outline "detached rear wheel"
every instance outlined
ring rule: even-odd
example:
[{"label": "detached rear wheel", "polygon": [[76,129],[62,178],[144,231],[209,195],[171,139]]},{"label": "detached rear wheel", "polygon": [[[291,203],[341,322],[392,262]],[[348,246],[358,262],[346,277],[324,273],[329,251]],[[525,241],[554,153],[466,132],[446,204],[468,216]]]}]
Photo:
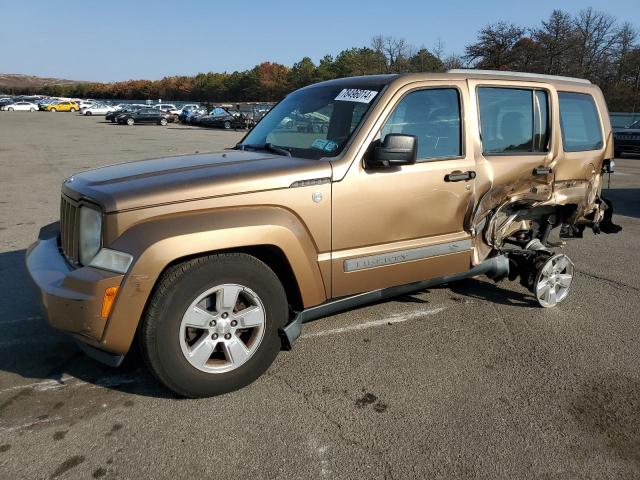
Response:
[{"label": "detached rear wheel", "polygon": [[574,265],[567,255],[563,254],[556,254],[539,263],[536,278],[534,285],[534,293],[539,304],[543,307],[547,308],[556,306],[567,298],[574,276]]},{"label": "detached rear wheel", "polygon": [[286,323],[288,312],[285,292],[275,273],[265,264],[254,257],[244,254],[220,254],[195,259],[170,268],[162,277],[147,309],[140,332],[143,354],[147,363],[156,376],[165,386],[181,395],[189,397],[203,397],[217,395],[238,389],[252,382],[266,370],[276,357],[281,347],[278,329]]}]

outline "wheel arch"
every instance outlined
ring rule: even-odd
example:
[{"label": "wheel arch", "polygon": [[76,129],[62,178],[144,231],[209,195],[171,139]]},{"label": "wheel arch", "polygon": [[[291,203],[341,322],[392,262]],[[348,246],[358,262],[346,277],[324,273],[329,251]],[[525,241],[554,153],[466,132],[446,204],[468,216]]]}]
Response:
[{"label": "wheel arch", "polygon": [[178,217],[163,217],[144,222],[129,229],[108,247],[131,253],[135,259],[121,287],[111,316],[108,320],[101,341],[104,349],[124,354],[129,348],[146,307],[162,274],[173,266],[197,257],[229,252],[249,254],[262,261],[274,271],[282,283],[292,309],[300,309],[326,301],[326,292],[318,261],[318,253],[308,231],[292,213],[280,208],[261,207],[248,209],[236,208],[214,212],[192,213]]}]

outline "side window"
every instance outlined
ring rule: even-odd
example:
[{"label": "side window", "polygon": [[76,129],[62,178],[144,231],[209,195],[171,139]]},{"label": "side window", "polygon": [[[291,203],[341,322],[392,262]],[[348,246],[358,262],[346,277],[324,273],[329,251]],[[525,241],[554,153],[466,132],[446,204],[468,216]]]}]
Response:
[{"label": "side window", "polygon": [[563,92],[559,92],[560,113],[560,117],[564,151],[569,152],[596,150],[602,148],[603,144],[599,116],[592,96],[587,94]]},{"label": "side window", "polygon": [[460,156],[462,154],[460,102],[458,90],[453,88],[443,88],[439,89],[428,89],[411,92],[402,99],[386,122],[381,131],[382,140],[388,133],[402,133],[416,136],[418,143],[418,159],[429,159]]},{"label": "side window", "polygon": [[479,87],[478,92],[478,98],[480,117],[480,127],[484,154],[510,154],[548,152],[549,127],[548,97],[546,92],[542,90],[490,87]]}]

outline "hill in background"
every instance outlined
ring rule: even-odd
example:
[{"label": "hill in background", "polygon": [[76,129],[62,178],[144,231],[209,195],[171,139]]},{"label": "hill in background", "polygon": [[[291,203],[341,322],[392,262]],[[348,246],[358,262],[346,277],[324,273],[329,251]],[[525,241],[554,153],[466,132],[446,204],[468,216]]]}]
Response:
[{"label": "hill in background", "polygon": [[59,85],[63,86],[80,84],[86,82],[71,80],[55,78],[42,77],[18,74],[4,74],[0,73],[0,91],[6,91],[14,89],[25,89],[38,88],[55,85]]}]

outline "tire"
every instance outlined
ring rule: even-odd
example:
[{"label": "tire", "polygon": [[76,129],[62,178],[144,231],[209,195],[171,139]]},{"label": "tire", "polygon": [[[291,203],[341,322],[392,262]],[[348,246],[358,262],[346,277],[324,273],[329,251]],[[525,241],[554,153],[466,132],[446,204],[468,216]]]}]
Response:
[{"label": "tire", "polygon": [[92,113],[89,111],[88,111],[84,114],[87,116],[92,116]]},{"label": "tire", "polygon": [[[163,274],[145,311],[138,334],[143,357],[151,370],[162,384],[182,396],[195,398],[218,395],[239,389],[251,383],[267,370],[276,357],[282,346],[278,331],[287,321],[288,309],[285,291],[274,272],[263,262],[252,256],[240,253],[227,253],[197,258],[171,267]],[[218,323],[212,328],[207,315],[200,335],[195,338],[189,347],[184,339],[195,331],[184,326],[188,313],[195,311],[195,302],[211,291],[218,292],[226,288],[234,288],[241,293],[228,298],[254,298],[258,298],[255,303],[244,299],[234,303],[227,318],[222,307],[217,313],[213,310],[207,314],[217,315]],[[228,328],[237,312],[238,304],[241,312],[248,307],[262,313],[262,323],[241,333],[236,330],[212,340],[218,330]],[[228,346],[232,343],[237,347],[239,341],[244,345],[243,361],[234,366],[225,352],[233,350]],[[184,350],[207,343],[209,348],[220,349],[204,355],[196,362]],[[257,343],[245,344],[241,336],[249,332],[253,335],[256,327],[261,335]],[[215,293],[214,305],[218,305],[218,293]]]},{"label": "tire", "polygon": [[162,118],[159,123],[162,126],[166,126],[168,122],[167,123],[167,119],[163,118]]},{"label": "tire", "polygon": [[69,112],[70,111],[72,113],[74,113],[76,111],[75,108],[70,108]]},{"label": "tire", "polygon": [[55,112],[53,113],[57,112],[57,109],[56,108],[52,108],[51,107],[50,112]]},{"label": "tire", "polygon": [[28,111],[33,112],[35,111],[35,108],[29,108],[31,109]]},{"label": "tire", "polygon": [[231,129],[231,123],[229,121],[225,121],[223,125],[224,129]]},{"label": "tire", "polygon": [[7,110],[11,112],[15,111],[13,110],[15,109],[11,107],[10,106]]},{"label": "tire", "polygon": [[133,126],[135,124],[135,120],[132,118],[127,118],[126,120],[126,124],[130,126]]}]

